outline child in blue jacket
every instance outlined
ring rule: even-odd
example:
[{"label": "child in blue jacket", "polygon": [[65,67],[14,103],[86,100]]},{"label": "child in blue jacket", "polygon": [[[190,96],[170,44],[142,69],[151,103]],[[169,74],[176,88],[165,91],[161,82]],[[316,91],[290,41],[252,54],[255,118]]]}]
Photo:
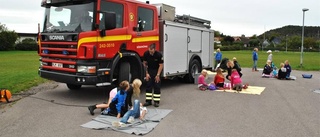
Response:
[{"label": "child in blue jacket", "polygon": [[119,86],[119,90],[116,95],[112,100],[109,106],[109,108],[103,111],[102,114],[113,115],[118,117],[116,118],[119,118],[123,116],[127,111],[126,107],[125,106],[126,102],[127,90],[128,90],[130,86],[128,81],[122,81]]},{"label": "child in blue jacket", "polygon": [[291,67],[288,60],[286,60],[285,63],[284,68],[286,68],[286,78],[290,78],[291,71]]}]

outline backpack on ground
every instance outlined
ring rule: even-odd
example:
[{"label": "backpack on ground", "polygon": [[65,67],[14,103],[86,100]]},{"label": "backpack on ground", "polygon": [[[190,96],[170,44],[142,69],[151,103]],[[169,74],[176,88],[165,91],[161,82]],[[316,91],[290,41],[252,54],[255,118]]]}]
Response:
[{"label": "backpack on ground", "polygon": [[11,92],[7,89],[0,89],[0,96],[1,94],[0,98],[0,102],[5,102],[5,100],[8,104],[10,102],[11,96]]}]

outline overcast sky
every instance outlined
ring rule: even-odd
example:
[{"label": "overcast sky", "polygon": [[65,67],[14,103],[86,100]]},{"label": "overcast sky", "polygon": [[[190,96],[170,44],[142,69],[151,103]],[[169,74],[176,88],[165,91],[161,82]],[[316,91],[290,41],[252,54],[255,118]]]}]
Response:
[{"label": "overcast sky", "polygon": [[[239,36],[243,34],[247,36],[251,36],[255,34],[259,35],[266,31],[288,25],[298,25],[302,26],[303,14],[302,9],[307,8],[310,10],[305,13],[305,26],[320,26],[320,0],[240,0],[242,1],[234,0],[150,0],[150,3],[164,3],[176,7],[176,13],[180,15],[184,14],[206,19],[211,21],[212,29],[220,31],[226,35]],[[0,23],[5,25],[11,30],[15,30],[16,32],[33,33],[37,33],[37,24],[43,22],[44,10],[40,5],[41,0],[0,0]]]}]

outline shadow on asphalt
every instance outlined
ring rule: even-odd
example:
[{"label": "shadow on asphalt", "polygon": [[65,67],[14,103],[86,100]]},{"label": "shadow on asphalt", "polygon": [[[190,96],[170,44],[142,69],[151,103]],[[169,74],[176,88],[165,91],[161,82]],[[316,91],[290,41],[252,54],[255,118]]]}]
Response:
[{"label": "shadow on asphalt", "polygon": [[[65,84],[59,84],[59,87],[51,90],[45,93],[44,98],[47,100],[51,100],[59,102],[64,102],[68,100],[67,102],[73,102],[77,104],[81,104],[86,102],[90,102],[101,103],[107,101],[107,100],[109,96],[109,92],[112,90],[113,86],[103,87],[87,86],[83,86],[81,89],[77,90],[69,90]],[[184,83],[174,79],[175,80],[167,80],[163,79],[161,85],[161,89],[168,89],[174,87],[172,86],[177,86],[187,84],[189,83]],[[145,94],[146,85],[145,81],[140,89],[141,89],[141,96],[139,97],[143,98]]]}]

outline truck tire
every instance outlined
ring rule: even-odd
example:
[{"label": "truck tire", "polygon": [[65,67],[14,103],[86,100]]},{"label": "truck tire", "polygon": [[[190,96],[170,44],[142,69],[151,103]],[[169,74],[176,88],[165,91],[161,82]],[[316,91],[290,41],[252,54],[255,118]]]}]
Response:
[{"label": "truck tire", "polygon": [[192,60],[192,61],[189,66],[189,74],[185,75],[184,80],[186,81],[184,82],[190,83],[194,83],[194,79],[196,78],[196,74],[200,73],[201,71],[201,65],[197,59],[196,59]]},{"label": "truck tire", "polygon": [[82,85],[68,84],[66,84],[69,89],[71,90],[75,90],[80,89]]},{"label": "truck tire", "polygon": [[119,83],[120,83],[125,80],[128,80],[126,81],[131,82],[131,75],[130,71],[131,71],[130,63],[128,62],[122,62],[120,65],[119,75],[118,82]]}]

